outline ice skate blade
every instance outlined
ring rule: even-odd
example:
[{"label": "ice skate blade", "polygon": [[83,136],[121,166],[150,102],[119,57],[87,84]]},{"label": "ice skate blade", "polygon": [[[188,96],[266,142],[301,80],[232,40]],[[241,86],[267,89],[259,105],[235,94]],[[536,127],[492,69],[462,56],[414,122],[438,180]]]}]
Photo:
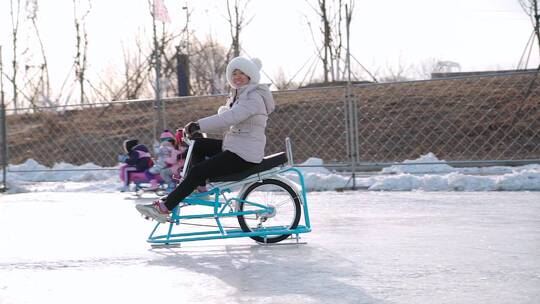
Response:
[{"label": "ice skate blade", "polygon": [[308,243],[306,242],[285,242],[271,243],[257,242],[256,241],[257,245],[268,246],[282,246],[299,245],[305,245]]},{"label": "ice skate blade", "polygon": [[276,243],[272,243],[260,242],[256,241],[257,244],[260,245],[268,246],[273,245],[305,245],[308,243],[306,242],[301,241],[300,242],[301,238],[300,236],[294,236],[290,235],[288,238],[280,242]]},{"label": "ice skate blade", "polygon": [[181,243],[174,243],[172,244],[151,244],[151,248],[154,249],[172,248],[181,248]]}]

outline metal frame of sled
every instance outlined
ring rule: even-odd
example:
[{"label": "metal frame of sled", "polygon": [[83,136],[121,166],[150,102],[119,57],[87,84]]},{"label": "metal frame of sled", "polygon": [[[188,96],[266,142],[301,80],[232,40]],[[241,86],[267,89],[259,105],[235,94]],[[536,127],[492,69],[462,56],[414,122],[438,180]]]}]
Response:
[{"label": "metal frame of sled", "polygon": [[[293,167],[281,165],[262,172],[258,172],[238,181],[226,181],[213,184],[211,189],[203,193],[195,193],[183,200],[172,212],[169,223],[157,223],[147,239],[153,246],[164,246],[193,241],[246,237],[250,237],[259,243],[276,243],[292,237],[299,244],[299,234],[306,233],[311,231],[304,178],[299,170]],[[259,202],[246,200],[241,197],[255,187],[269,184],[279,185],[287,190],[295,206],[294,220],[292,225],[283,225],[252,228],[243,227],[239,220],[240,227],[228,227],[222,223],[222,219],[235,217],[239,218],[254,217],[261,220],[265,217],[271,217],[276,214],[276,207]],[[188,221],[195,219],[213,219],[215,223],[214,229],[189,232],[179,232],[183,225],[191,225]],[[208,208],[210,212],[182,215],[182,209],[189,206],[202,206]],[[299,183],[293,181],[282,174],[292,173],[297,175]],[[228,198],[228,194],[239,189],[238,195]],[[166,228],[166,233],[158,233],[159,227]],[[191,146],[187,156],[189,160],[191,150]],[[249,211],[241,208],[249,206]],[[208,225],[195,225],[199,226],[210,226]]]}]

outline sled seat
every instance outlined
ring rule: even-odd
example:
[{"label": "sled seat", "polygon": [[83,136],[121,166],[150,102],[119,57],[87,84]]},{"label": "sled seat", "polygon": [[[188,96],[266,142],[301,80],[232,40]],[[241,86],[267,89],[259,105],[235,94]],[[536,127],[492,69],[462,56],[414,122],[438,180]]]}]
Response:
[{"label": "sled seat", "polygon": [[268,170],[281,165],[287,162],[288,160],[285,152],[280,152],[275,154],[267,156],[263,158],[262,162],[246,170],[241,172],[223,176],[212,178],[209,179],[209,182],[226,182],[242,180],[243,179],[254,174]]},{"label": "sled seat", "polygon": [[[130,183],[148,183],[150,182],[146,176],[144,172],[130,172],[129,175]],[[125,179],[124,172],[125,168],[130,166],[124,164],[120,166],[119,175],[121,181],[125,183]],[[155,175],[157,181],[161,183],[163,181],[162,177],[158,174]]]},{"label": "sled seat", "polygon": [[[129,175],[130,182],[135,183],[149,183],[150,181],[146,176],[144,172],[130,172]],[[163,181],[160,175],[156,173],[155,177],[158,182],[159,183]]]}]

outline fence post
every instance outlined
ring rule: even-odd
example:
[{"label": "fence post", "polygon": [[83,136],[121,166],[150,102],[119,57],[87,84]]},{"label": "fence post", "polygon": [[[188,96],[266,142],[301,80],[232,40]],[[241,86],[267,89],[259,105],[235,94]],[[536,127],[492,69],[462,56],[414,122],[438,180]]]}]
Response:
[{"label": "fence post", "polygon": [[7,134],[6,130],[7,126],[6,114],[5,113],[4,94],[2,89],[1,95],[0,116],[1,131],[0,136],[2,145],[1,150],[2,148],[1,160],[2,158],[2,187],[0,187],[0,192],[3,192],[7,190],[7,166],[8,162],[7,157]]},{"label": "fence post", "polygon": [[351,73],[351,68],[350,61],[351,57],[350,48],[350,34],[351,12],[346,4],[345,6],[346,18],[346,61],[347,75],[346,95],[345,97],[348,110],[346,114],[347,120],[347,128],[348,132],[347,136],[348,140],[347,144],[348,148],[347,150],[350,154],[351,168],[352,172],[351,176],[352,182],[352,190],[356,190],[356,167],[358,160],[359,147],[358,146],[358,133],[357,110],[357,103],[352,90]]},{"label": "fence post", "polygon": [[0,128],[1,126],[0,139],[2,152],[1,156],[2,162],[2,187],[0,188],[0,192],[3,192],[7,190],[7,179],[6,181],[7,173],[7,166],[8,162],[7,157],[7,131],[6,133],[7,123],[5,109],[4,91],[3,82],[3,74],[2,51],[2,46],[0,46],[0,107]]},{"label": "fence post", "polygon": [[156,121],[154,125],[154,139],[156,142],[159,138],[159,134],[166,128],[166,125],[164,113],[165,113],[164,104],[162,98],[161,75],[161,55],[162,57],[161,49],[158,43],[158,39],[156,30],[156,26],[155,11],[152,13],[153,23],[153,29],[154,51],[153,53],[156,76],[155,83],[155,97]]},{"label": "fence post", "polygon": [[352,190],[356,190],[356,167],[358,160],[358,132],[357,115],[357,111],[356,100],[352,91],[352,85],[350,81],[349,81],[346,87],[345,97],[346,107],[347,114],[346,112],[347,138],[347,150],[349,154],[349,158],[351,163],[351,171]]},{"label": "fence post", "polygon": [[294,162],[292,149],[292,145],[290,137],[286,137],[285,141],[287,160],[288,158],[288,163],[290,166],[294,166]]}]

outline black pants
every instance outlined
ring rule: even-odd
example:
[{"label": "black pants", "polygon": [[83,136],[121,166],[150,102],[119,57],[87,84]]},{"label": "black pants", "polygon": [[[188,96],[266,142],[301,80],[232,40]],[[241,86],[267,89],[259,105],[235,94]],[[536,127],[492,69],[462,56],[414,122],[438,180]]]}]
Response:
[{"label": "black pants", "polygon": [[174,191],[169,194],[165,202],[167,208],[172,211],[183,199],[191,194],[197,186],[205,185],[207,179],[226,175],[241,172],[257,164],[248,162],[237,155],[229,151],[222,151],[222,140],[204,138],[196,140],[192,151],[191,160],[191,164],[182,182],[178,185]]}]

